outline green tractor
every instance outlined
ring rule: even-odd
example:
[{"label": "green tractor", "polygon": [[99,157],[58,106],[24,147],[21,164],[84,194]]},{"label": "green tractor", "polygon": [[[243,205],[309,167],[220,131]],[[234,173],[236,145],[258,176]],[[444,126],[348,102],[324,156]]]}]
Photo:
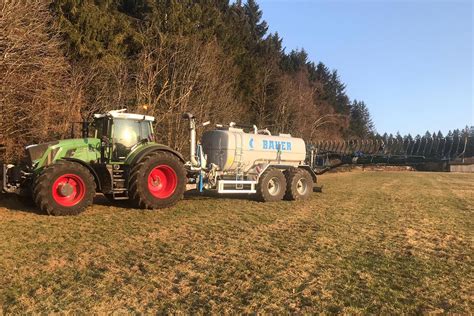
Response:
[{"label": "green tractor", "polygon": [[32,199],[41,210],[51,215],[75,215],[80,213],[93,203],[93,199],[98,191],[111,200],[130,200],[134,207],[148,209],[165,208],[173,205],[183,197],[187,181],[184,157],[180,153],[167,146],[155,142],[152,124],[154,117],[138,114],[126,113],[124,109],[103,114],[96,114],[91,124],[93,137],[89,137],[89,124],[83,125],[83,138],[69,139],[34,145],[26,147],[26,161],[18,165],[6,164],[2,166],[2,191],[6,193],[15,193]]}]

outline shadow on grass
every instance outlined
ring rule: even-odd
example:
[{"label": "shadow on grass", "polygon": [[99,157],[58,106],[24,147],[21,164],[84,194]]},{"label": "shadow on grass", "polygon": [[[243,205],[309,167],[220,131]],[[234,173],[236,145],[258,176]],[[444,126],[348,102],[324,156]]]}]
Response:
[{"label": "shadow on grass", "polygon": [[[48,216],[49,215],[43,212],[35,205],[31,197],[23,197],[13,194],[0,194],[0,208],[5,208],[12,211],[17,212],[31,213],[32,214]],[[196,190],[189,190],[184,193],[184,200],[195,201],[215,199],[231,199],[238,200],[257,201],[255,195],[245,194],[219,194],[214,191],[206,191],[201,193]],[[114,201],[110,200],[101,194],[97,194],[94,198],[93,204],[96,205],[126,209],[134,208],[128,200],[118,200]]]},{"label": "shadow on grass", "polygon": [[[256,201],[255,196],[247,194],[227,194],[223,195],[213,191],[208,191],[201,193],[193,189],[194,190],[189,190],[184,193],[184,200],[189,201],[198,201],[214,199],[230,199],[243,200]],[[110,200],[101,194],[97,194],[94,200],[94,205],[109,206],[126,209],[130,209],[135,207],[127,200],[118,200],[114,201]]]},{"label": "shadow on grass", "polygon": [[29,197],[21,197],[17,195],[13,194],[0,194],[0,208],[5,208],[12,211],[30,213],[38,215],[48,215],[35,206],[33,199]]},{"label": "shadow on grass", "polygon": [[[29,213],[39,215],[49,216],[49,215],[41,211],[35,204],[31,197],[21,197],[17,195],[13,194],[0,194],[0,208],[5,208],[11,211]],[[127,208],[131,208],[128,201],[109,201],[106,197],[101,194],[97,194],[94,198],[93,203],[95,205],[108,206],[127,209]]]},{"label": "shadow on grass", "polygon": [[185,192],[184,197],[185,200],[198,200],[221,199],[233,199],[240,200],[257,201],[256,196],[255,194],[237,193],[239,194],[220,194],[216,192],[218,191],[206,191],[202,192],[202,193],[195,189],[191,190],[189,190]]},{"label": "shadow on grass", "polygon": [[98,205],[107,207],[111,207],[123,209],[132,209],[134,208],[131,204],[129,200],[110,200],[102,194],[98,193],[97,193],[93,201],[93,205]]}]

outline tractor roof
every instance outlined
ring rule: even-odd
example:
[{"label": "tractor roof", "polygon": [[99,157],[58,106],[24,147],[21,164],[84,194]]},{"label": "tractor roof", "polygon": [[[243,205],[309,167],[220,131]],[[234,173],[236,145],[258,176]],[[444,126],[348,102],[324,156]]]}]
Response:
[{"label": "tractor roof", "polygon": [[94,118],[99,118],[108,117],[125,119],[140,120],[153,121],[156,119],[152,116],[144,115],[143,114],[125,113],[126,109],[123,109],[119,110],[112,110],[105,114],[94,114]]}]

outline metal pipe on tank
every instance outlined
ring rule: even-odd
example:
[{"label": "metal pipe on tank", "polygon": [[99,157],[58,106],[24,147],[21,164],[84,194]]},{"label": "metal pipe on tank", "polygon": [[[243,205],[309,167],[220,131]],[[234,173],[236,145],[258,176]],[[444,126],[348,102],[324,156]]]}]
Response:
[{"label": "metal pipe on tank", "polygon": [[197,159],[196,154],[196,132],[195,117],[190,113],[185,113],[181,116],[185,119],[189,120],[190,141],[190,161],[192,166],[195,167],[201,167],[200,164]]}]

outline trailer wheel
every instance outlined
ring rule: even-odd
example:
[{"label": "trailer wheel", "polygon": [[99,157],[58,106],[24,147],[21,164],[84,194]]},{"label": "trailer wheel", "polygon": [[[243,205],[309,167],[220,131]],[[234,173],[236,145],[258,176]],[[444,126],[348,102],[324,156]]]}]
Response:
[{"label": "trailer wheel", "polygon": [[82,212],[93,203],[93,199],[95,195],[95,184],[94,179],[89,170],[77,163],[65,161],[59,161],[51,165],[47,166],[35,180],[33,191],[33,197],[36,204],[40,209],[50,215],[60,216],[63,215],[76,215]]},{"label": "trailer wheel", "polygon": [[170,207],[182,199],[187,181],[186,172],[182,163],[173,154],[165,152],[159,151],[147,156],[139,163],[133,167],[130,174],[129,189],[129,195],[131,201],[135,207],[147,209],[154,209]]},{"label": "trailer wheel", "polygon": [[286,182],[285,177],[282,172],[278,169],[274,168],[268,168],[260,177],[257,187],[257,197],[259,201],[266,202],[270,202],[283,200],[282,199],[285,193],[286,187]]},{"label": "trailer wheel", "polygon": [[305,199],[309,197],[312,191],[313,185],[313,180],[311,176],[308,171],[300,168],[292,168],[284,172],[285,174],[287,185],[285,196],[284,198],[287,200],[301,200]]}]

